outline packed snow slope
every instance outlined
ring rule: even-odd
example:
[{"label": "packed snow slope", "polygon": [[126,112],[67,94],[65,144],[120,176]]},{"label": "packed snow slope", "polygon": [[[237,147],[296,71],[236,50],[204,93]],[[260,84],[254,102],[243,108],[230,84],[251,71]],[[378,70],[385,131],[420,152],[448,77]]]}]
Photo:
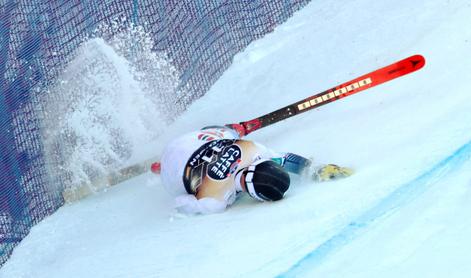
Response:
[{"label": "packed snow slope", "polygon": [[164,191],[157,176],[145,174],[75,204],[66,206],[34,227],[0,272],[1,277],[378,277],[469,277],[471,270],[468,260],[471,243],[471,103],[469,95],[471,34],[471,3],[466,0],[341,1],[314,1],[269,35],[253,43],[235,58],[232,66],[204,97],[197,101],[152,144],[143,145],[139,151],[143,160],[157,154],[171,137],[205,125],[230,123],[251,119],[413,54],[423,54],[427,60],[426,66],[420,71],[255,132],[247,137],[280,151],[290,151],[314,158],[315,164],[334,163],[354,167],[357,173],[348,179],[320,184],[295,177],[285,199],[274,203],[259,203],[245,197],[222,214],[185,217],[172,211],[172,200]]}]

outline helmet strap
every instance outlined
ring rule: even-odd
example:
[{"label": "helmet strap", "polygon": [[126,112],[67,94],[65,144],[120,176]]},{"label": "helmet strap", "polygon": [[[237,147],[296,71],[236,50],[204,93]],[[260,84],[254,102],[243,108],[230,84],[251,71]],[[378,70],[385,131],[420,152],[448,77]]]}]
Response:
[{"label": "helmet strap", "polygon": [[236,192],[240,192],[245,191],[241,183],[242,177],[245,171],[243,171],[247,168],[241,168],[236,174],[234,178],[234,180]]},{"label": "helmet strap", "polygon": [[264,199],[260,198],[256,192],[255,187],[254,189],[253,179],[256,166],[257,165],[265,161],[267,161],[267,159],[263,159],[256,162],[249,166],[247,170],[245,172],[245,184],[247,191],[248,192],[250,196],[259,201],[265,201]]}]

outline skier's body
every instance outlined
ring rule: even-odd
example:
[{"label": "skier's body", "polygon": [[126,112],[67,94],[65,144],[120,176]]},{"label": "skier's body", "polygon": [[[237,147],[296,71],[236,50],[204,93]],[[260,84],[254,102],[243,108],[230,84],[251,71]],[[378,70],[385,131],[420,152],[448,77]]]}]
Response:
[{"label": "skier's body", "polygon": [[[235,201],[238,194],[246,192],[253,198],[260,201],[276,201],[282,199],[290,184],[290,178],[288,172],[301,175],[311,164],[310,160],[301,156],[290,153],[277,153],[254,141],[242,140],[236,130],[226,127],[210,127],[184,135],[174,140],[167,146],[162,155],[160,172],[163,184],[167,191],[175,196],[176,207],[180,212],[189,213],[210,213],[221,212]],[[342,174],[337,169],[337,175]]]}]

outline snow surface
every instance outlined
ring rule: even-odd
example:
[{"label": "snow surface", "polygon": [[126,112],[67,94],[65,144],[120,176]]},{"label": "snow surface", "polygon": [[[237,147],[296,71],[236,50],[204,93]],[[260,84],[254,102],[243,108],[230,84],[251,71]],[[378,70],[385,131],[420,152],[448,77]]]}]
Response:
[{"label": "snow surface", "polygon": [[471,75],[469,52],[471,48],[471,2],[464,0],[343,1],[314,1],[269,35],[253,43],[234,59],[234,63],[203,98],[197,101],[152,144],[142,145],[137,151],[145,160],[159,151],[172,136],[206,125],[230,123],[250,119],[411,55],[419,53],[427,58],[426,68],[410,75],[258,131],[248,137],[279,151],[290,151],[314,158],[316,163],[331,162],[354,167],[357,174],[345,180],[320,184],[295,179],[285,199],[275,203],[258,203],[245,197],[223,214],[186,217],[173,213],[171,199],[163,190],[158,177],[147,173],[72,205],[66,206],[37,225],[15,250],[11,258],[0,271],[0,277],[360,277],[471,277],[471,266],[468,262],[471,230],[471,107],[468,85]]}]

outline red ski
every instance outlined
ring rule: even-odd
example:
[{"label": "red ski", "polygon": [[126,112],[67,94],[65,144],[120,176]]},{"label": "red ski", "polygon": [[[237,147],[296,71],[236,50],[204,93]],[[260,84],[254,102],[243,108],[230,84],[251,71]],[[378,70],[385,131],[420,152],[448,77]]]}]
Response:
[{"label": "red ski", "polygon": [[227,125],[236,129],[242,135],[246,135],[254,131],[301,113],[311,110],[326,104],[340,99],[365,90],[421,69],[425,64],[425,60],[423,56],[419,55],[414,55],[359,77],[330,89],[297,102],[257,118],[237,124],[231,124]]}]

